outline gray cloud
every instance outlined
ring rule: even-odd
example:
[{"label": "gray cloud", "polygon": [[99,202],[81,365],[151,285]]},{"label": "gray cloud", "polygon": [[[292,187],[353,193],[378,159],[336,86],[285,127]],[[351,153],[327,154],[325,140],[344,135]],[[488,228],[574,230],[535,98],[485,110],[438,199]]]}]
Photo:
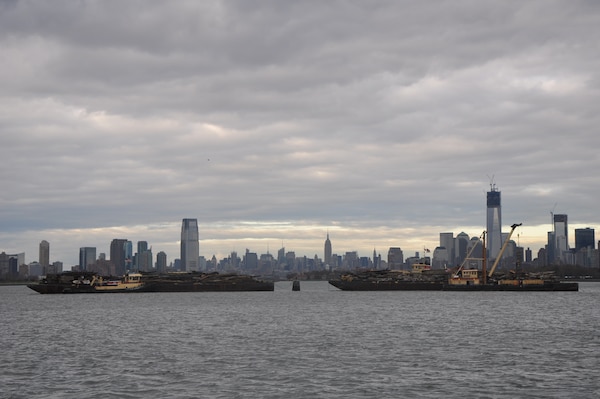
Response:
[{"label": "gray cloud", "polygon": [[598,5],[584,1],[547,1],[482,3],[477,1],[433,2],[244,2],[43,2],[15,1],[0,4],[0,126],[3,157],[0,221],[2,248],[10,252],[25,249],[33,259],[38,241],[49,237],[57,258],[74,263],[79,245],[106,245],[119,232],[163,245],[170,258],[177,257],[178,222],[184,217],[197,217],[204,232],[203,254],[222,253],[285,238],[297,252],[320,253],[324,230],[335,227],[345,251],[357,249],[366,255],[391,243],[413,250],[436,244],[438,232],[467,230],[477,236],[485,222],[485,192],[492,174],[502,191],[504,222],[522,221],[533,228],[522,235],[535,250],[544,244],[550,208],[569,214],[572,224],[599,225],[595,210],[598,134]]}]

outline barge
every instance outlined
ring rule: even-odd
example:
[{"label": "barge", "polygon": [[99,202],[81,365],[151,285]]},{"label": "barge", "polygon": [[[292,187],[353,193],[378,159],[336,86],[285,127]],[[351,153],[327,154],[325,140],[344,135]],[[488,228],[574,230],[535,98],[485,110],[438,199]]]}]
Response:
[{"label": "barge", "polygon": [[575,282],[562,282],[551,273],[528,273],[512,271],[500,276],[494,274],[499,261],[516,227],[522,224],[513,224],[509,233],[489,273],[487,272],[486,263],[485,230],[482,235],[483,251],[484,257],[476,260],[482,261],[482,269],[468,269],[464,267],[469,260],[474,260],[469,253],[461,266],[454,271],[444,270],[431,270],[427,264],[414,264],[412,272],[387,270],[381,271],[367,271],[360,273],[345,273],[338,279],[328,281],[331,285],[345,291],[413,290],[464,291],[579,291],[579,285]]},{"label": "barge", "polygon": [[101,293],[166,292],[212,292],[257,291],[274,291],[274,282],[259,280],[252,276],[232,274],[206,273],[166,273],[162,274],[152,273],[128,273],[120,279],[116,279],[103,277],[93,272],[64,272],[59,274],[50,274],[38,283],[27,285],[31,289],[42,294]]},{"label": "barge", "polygon": [[387,270],[375,270],[373,271],[365,271],[358,273],[348,273],[344,274],[338,279],[329,281],[329,283],[335,287],[345,291],[382,291],[405,290],[442,290],[447,278],[447,273],[442,270],[429,272],[425,270],[408,272],[407,271]]}]

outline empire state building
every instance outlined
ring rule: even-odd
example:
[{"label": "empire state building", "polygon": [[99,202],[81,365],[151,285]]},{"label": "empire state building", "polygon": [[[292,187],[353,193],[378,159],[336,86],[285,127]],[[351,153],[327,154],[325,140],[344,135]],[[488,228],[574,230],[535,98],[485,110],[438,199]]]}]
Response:
[{"label": "empire state building", "polygon": [[326,265],[331,265],[332,249],[331,242],[329,238],[329,234],[327,232],[327,237],[324,246],[324,261]]}]

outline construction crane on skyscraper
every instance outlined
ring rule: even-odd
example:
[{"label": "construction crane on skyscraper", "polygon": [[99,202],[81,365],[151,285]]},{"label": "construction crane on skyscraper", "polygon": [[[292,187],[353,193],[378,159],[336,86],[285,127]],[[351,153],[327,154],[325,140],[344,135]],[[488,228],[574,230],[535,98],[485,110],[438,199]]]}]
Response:
[{"label": "construction crane on skyscraper", "polygon": [[554,233],[554,211],[557,205],[557,203],[556,202],[550,212],[551,218],[551,224],[552,230]]}]

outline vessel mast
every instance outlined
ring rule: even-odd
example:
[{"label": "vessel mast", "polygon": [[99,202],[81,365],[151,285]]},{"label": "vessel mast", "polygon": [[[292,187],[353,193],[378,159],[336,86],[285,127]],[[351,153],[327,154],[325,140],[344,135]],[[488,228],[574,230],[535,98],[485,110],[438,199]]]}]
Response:
[{"label": "vessel mast", "polygon": [[486,232],[485,230],[482,234],[482,244],[483,249],[482,250],[483,254],[482,265],[482,274],[483,284],[487,284],[487,260],[486,239]]}]

